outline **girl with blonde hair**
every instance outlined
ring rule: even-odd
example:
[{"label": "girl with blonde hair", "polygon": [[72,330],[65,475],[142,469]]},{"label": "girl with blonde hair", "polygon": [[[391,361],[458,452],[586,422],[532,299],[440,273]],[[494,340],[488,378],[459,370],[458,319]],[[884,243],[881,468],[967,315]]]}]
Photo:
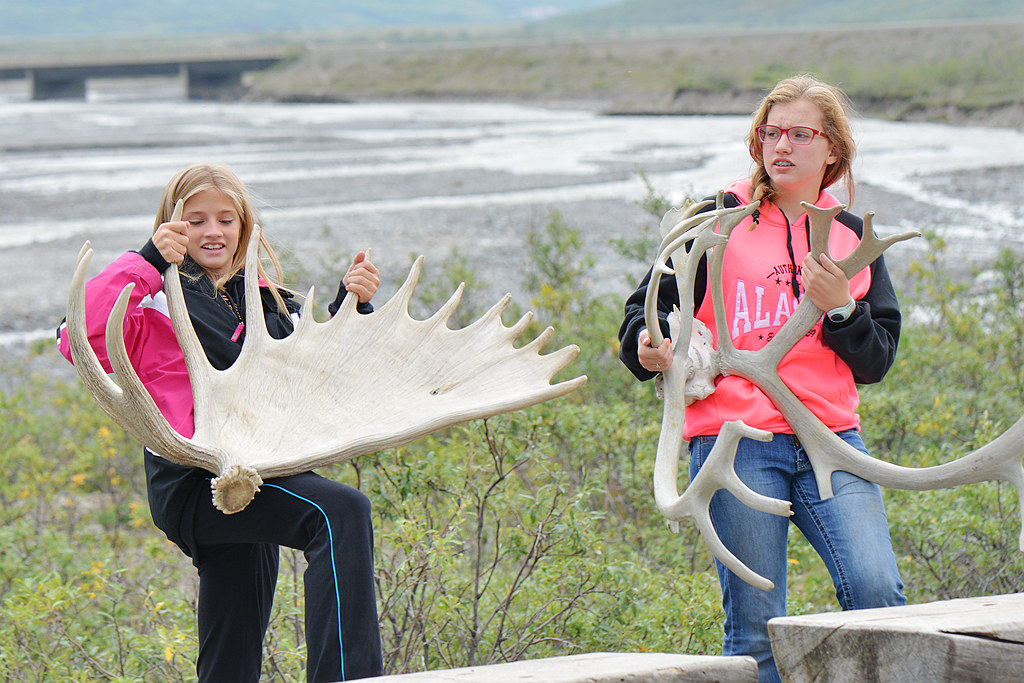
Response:
[{"label": "girl with blonde hair", "polygon": [[[847,443],[866,453],[860,434],[857,384],[881,381],[894,360],[902,321],[898,303],[882,257],[849,279],[827,255],[816,261],[810,253],[808,217],[802,201],[825,209],[841,204],[827,189],[842,180],[853,197],[851,164],[855,151],[844,94],[835,87],[805,75],[780,81],[756,109],[746,141],[753,164],[752,175],[727,187],[726,206],[737,206],[760,200],[759,208],[732,231],[725,253],[722,280],[727,328],[736,349],[760,350],[785,323],[805,296],[826,313],[780,362],[777,374],[816,416]],[[824,560],[843,610],[905,604],[879,486],[845,472],[833,473],[834,497],[822,500],[809,460],[782,414],[757,386],[740,376],[718,377],[714,393],[686,407],[684,436],[689,442],[691,480],[703,465],[724,422],[737,420],[774,434],[769,443],[742,439],[735,458],[736,473],[754,492],[792,502],[792,520]],[[748,584],[716,560],[725,613],[724,655],[752,655],[758,662],[760,681],[779,681],[767,628],[769,619],[786,614],[787,519],[748,508],[723,489],[713,496],[710,512],[717,535],[741,562],[776,585],[767,593]],[[648,380],[670,366],[673,358],[667,316],[680,302],[673,274],[660,278],[658,312],[665,342],[652,348],[643,310],[650,271],[626,302],[619,357],[640,380]],[[833,219],[828,251],[840,260],[854,249],[863,232],[863,220],[844,210]],[[719,343],[705,262],[695,282],[694,311]]]},{"label": "girl with blonde hair", "polygon": [[[309,472],[265,481],[251,503],[242,511],[228,516],[214,507],[210,493],[210,472],[173,463],[146,449],[144,455],[149,503],[154,523],[193,560],[199,574],[197,671],[200,682],[251,682],[259,680],[263,659],[262,641],[269,623],[277,577],[279,544],[304,551],[308,566],[304,573],[307,681],[339,681],[381,675],[382,663],[373,574],[373,534],[369,500],[360,491]],[[256,219],[252,197],[233,171],[224,166],[194,165],[175,175],[164,190],[151,239],[137,252],[127,252],[86,284],[87,333],[98,358],[110,372],[104,339],[106,320],[124,286],[134,283],[124,326],[125,344],[135,370],[169,424],[186,438],[195,433],[190,380],[167,313],[162,275],[176,264],[191,322],[211,364],[219,370],[233,365],[245,339],[244,258]],[[290,334],[299,309],[283,282],[280,264],[268,242],[260,236],[260,252],[275,274],[271,279],[259,264],[260,294],[268,333],[278,339]],[[330,313],[335,313],[347,292],[358,298],[357,311],[369,313],[380,276],[367,253],[359,252],[342,280]],[[63,324],[59,332],[61,352],[72,360]],[[179,199],[185,204],[181,220],[170,220]]]}]

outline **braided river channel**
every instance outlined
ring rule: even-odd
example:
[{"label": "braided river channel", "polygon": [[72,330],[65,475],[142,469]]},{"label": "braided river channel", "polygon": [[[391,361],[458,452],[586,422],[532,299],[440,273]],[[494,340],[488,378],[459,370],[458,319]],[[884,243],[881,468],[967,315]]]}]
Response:
[{"label": "braided river channel", "polygon": [[[604,116],[590,111],[488,103],[382,103],[336,104],[217,103],[184,101],[171,87],[156,85],[92,87],[85,101],[29,101],[22,86],[0,82],[0,351],[8,355],[33,340],[47,338],[63,316],[70,278],[79,248],[89,239],[95,251],[90,274],[148,238],[162,187],[175,172],[194,162],[222,162],[233,167],[259,198],[261,225],[283,254],[292,285],[303,292],[315,283],[318,300],[331,298],[353,253],[369,247],[382,272],[381,303],[404,280],[414,256],[423,254],[428,275],[456,251],[477,275],[470,296],[477,305],[489,305],[507,291],[524,307],[530,306],[522,284],[528,261],[525,235],[546,225],[557,210],[568,229],[578,230],[595,261],[584,282],[596,294],[621,300],[648,266],[624,257],[611,241],[636,237],[658,222],[637,204],[647,192],[643,178],[671,201],[710,194],[748,172],[745,116]],[[989,262],[1000,247],[1024,249],[1024,225],[1019,196],[1024,138],[1020,130],[857,119],[854,213],[875,212],[878,233],[917,228],[948,240],[951,268]],[[899,287],[899,272],[925,248],[924,239],[896,246],[885,256]]]}]

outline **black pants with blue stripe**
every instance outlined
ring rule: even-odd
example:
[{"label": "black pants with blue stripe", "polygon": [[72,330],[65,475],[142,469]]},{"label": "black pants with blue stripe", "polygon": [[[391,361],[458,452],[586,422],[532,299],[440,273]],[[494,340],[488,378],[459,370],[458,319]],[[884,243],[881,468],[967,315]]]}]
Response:
[{"label": "black pants with blue stripe", "polygon": [[370,501],[360,491],[312,473],[266,480],[252,502],[241,512],[228,516],[215,509],[206,495],[196,511],[194,531],[198,552],[199,592],[198,615],[199,653],[197,667],[200,682],[238,683],[258,681],[262,662],[262,642],[269,622],[278,571],[278,545],[302,550],[308,563],[304,578],[308,682],[336,682],[381,675],[382,664],[373,575],[373,535]]}]

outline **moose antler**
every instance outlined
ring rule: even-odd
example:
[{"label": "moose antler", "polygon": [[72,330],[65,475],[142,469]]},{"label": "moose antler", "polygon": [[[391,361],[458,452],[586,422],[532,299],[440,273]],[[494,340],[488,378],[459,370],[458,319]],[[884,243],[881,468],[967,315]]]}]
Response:
[{"label": "moose antler", "polygon": [[[661,512],[673,523],[690,516],[717,559],[746,581],[765,590],[774,585],[745,566],[725,548],[706,519],[711,496],[717,490],[726,487],[750,507],[773,514],[789,515],[789,503],[759,496],[737,480],[732,464],[739,439],[735,435],[742,422],[725,425],[707,462],[681,497],[677,487],[679,453],[682,446],[685,382],[693,370],[687,352],[693,326],[692,299],[695,274],[700,258],[708,251],[710,287],[715,314],[719,346],[710,365],[720,369],[721,374],[743,376],[765,392],[787,420],[808,455],[822,498],[832,497],[831,474],[840,469],[887,487],[916,490],[942,488],[993,480],[1006,481],[1017,489],[1023,525],[1018,545],[1024,551],[1024,454],[1021,444],[1024,436],[1024,417],[989,444],[957,460],[927,468],[906,468],[873,458],[850,446],[816,418],[778,377],[777,366],[785,354],[817,323],[823,313],[805,296],[787,322],[765,346],[756,351],[736,350],[726,329],[722,288],[723,247],[734,227],[757,207],[756,203],[733,209],[723,209],[723,193],[719,193],[714,211],[697,214],[710,203],[695,205],[686,211],[671,210],[661,222],[665,235],[653,268],[645,306],[646,322],[654,347],[662,341],[656,310],[657,292],[662,274],[675,272],[683,311],[675,310],[670,317],[676,341],[673,364],[664,372],[665,404],[654,474],[655,499]],[[911,231],[879,240],[872,227],[873,213],[865,215],[863,236],[855,250],[837,264],[849,278],[868,266],[893,244],[920,235]],[[811,251],[815,259],[828,252],[828,238],[831,222],[843,206],[823,209],[804,203],[810,219]],[[667,260],[684,244],[691,244],[682,270],[667,268]],[[740,436],[765,439],[759,429]],[[715,451],[723,440],[728,451],[716,456]]]},{"label": "moose antler", "polygon": [[392,299],[370,315],[358,314],[355,295],[348,294],[336,316],[324,323],[315,321],[311,312],[314,290],[310,288],[294,333],[279,341],[267,333],[256,276],[259,229],[257,225],[247,247],[245,277],[247,336],[236,363],[222,371],[212,368],[190,323],[176,267],[169,268],[164,280],[171,320],[186,363],[193,391],[195,432],[191,439],[180,436],[164,419],[129,362],[122,331],[131,283],[121,293],[106,323],[106,345],[116,383],[106,375],[87,340],[84,313],[84,283],[92,252],[88,241],[80,252],[69,296],[68,333],[73,360],[84,383],[106,412],[120,425],[151,450],[176,463],[204,468],[218,475],[212,482],[214,505],[228,514],[244,509],[266,477],[284,476],[403,444],[441,428],[518,409],[566,395],[586,382],[586,375],[551,385],[552,378],[575,358],[580,350],[574,344],[545,355],[539,353],[554,333],[550,327],[524,346],[513,346],[531,320],[530,312],[509,328],[499,318],[510,302],[509,294],[469,326],[454,331],[446,325],[460,301],[463,286],[428,320],[411,319],[407,308],[421,272],[422,257],[415,261],[405,282]]}]

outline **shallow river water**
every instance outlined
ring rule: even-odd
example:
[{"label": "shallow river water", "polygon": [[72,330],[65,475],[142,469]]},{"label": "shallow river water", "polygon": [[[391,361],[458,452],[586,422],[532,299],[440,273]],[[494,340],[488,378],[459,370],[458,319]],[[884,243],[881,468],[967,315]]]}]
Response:
[{"label": "shallow river water", "polygon": [[[231,164],[260,198],[262,226],[275,243],[286,245],[300,291],[315,283],[321,296],[331,296],[351,254],[368,246],[384,272],[383,298],[391,295],[415,255],[425,254],[428,269],[456,249],[478,273],[481,300],[494,299],[509,290],[519,299],[526,254],[523,237],[559,210],[570,227],[580,230],[597,261],[587,283],[600,293],[620,299],[645,266],[625,261],[609,244],[613,238],[633,236],[656,221],[636,205],[645,193],[641,170],[656,190],[677,202],[687,195],[706,195],[747,173],[749,164],[743,140],[747,116],[603,116],[587,111],[503,104],[431,103],[346,104],[205,103],[184,101],[170,87],[92,88],[86,101],[31,102],[18,85],[0,84],[0,344],[8,346],[47,336],[63,314],[73,262],[85,239],[94,246],[93,273],[126,249],[139,248],[148,236],[162,187],[174,172],[193,162],[211,161]],[[1024,133],[1014,130],[859,120],[854,212],[876,211],[876,227],[881,234],[908,228],[934,230],[955,241],[959,260],[988,259],[1000,245],[1021,248],[1024,219],[1016,206]],[[897,246],[887,257],[894,271],[920,247]]]}]

